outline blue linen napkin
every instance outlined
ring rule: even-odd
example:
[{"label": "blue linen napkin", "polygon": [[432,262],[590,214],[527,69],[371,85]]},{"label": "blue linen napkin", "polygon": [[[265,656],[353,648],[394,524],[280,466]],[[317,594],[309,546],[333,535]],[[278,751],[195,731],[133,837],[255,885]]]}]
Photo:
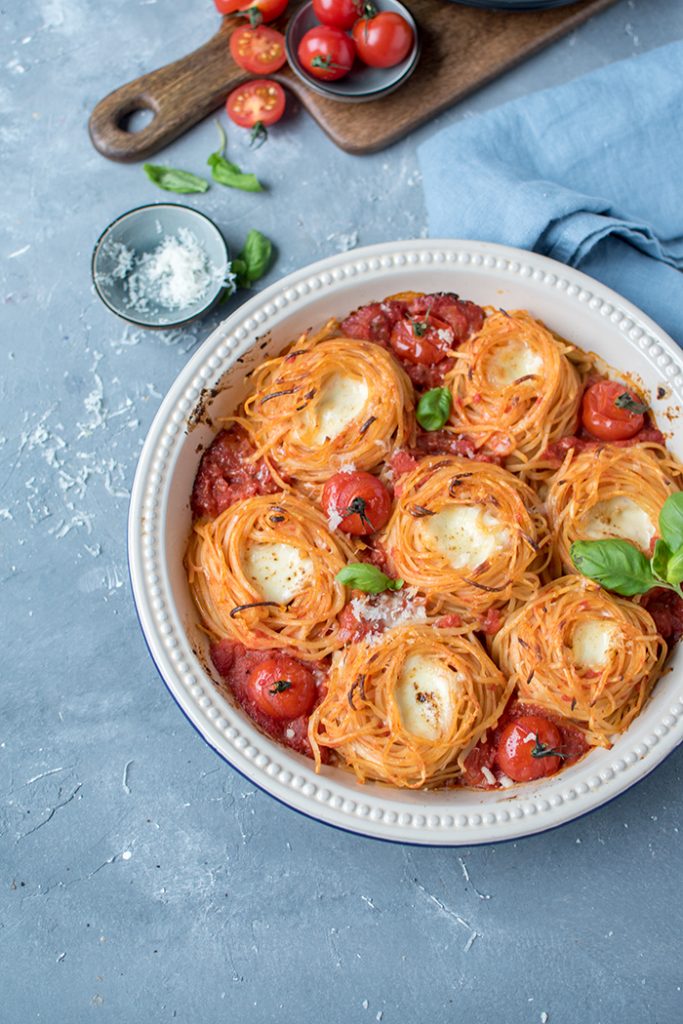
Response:
[{"label": "blue linen napkin", "polygon": [[485,114],[459,122],[437,133],[418,149],[431,236],[468,238],[504,243],[539,252],[577,267],[608,285],[639,305],[683,346],[683,40],[605,67],[564,85],[521,98]]}]

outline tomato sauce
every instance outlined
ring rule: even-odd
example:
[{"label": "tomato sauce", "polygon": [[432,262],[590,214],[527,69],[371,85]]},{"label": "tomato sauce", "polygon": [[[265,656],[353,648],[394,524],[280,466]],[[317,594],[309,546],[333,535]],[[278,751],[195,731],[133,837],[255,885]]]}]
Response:
[{"label": "tomato sauce", "polygon": [[646,608],[653,618],[658,632],[670,647],[677,642],[683,634],[683,600],[673,591],[663,588],[655,588],[643,595],[640,604]]},{"label": "tomato sauce", "polygon": [[472,334],[481,329],[484,321],[484,311],[475,303],[461,299],[453,293],[434,293],[406,299],[391,299],[366,305],[353,312],[341,322],[340,328],[345,336],[374,342],[391,351],[401,364],[418,392],[429,390],[442,384],[446,374],[453,366],[453,358],[442,358],[434,364],[417,364],[399,356],[389,342],[395,326],[405,317],[416,318],[429,316],[443,323],[452,334],[451,348],[456,348]]},{"label": "tomato sauce", "polygon": [[258,495],[276,493],[279,489],[263,459],[252,461],[254,450],[246,433],[240,426],[236,425],[227,430],[221,430],[202,457],[193,488],[191,499],[191,507],[194,518],[215,518],[236,502]]},{"label": "tomato sauce", "polygon": [[[563,768],[578,761],[590,748],[583,734],[568,722],[534,705],[524,704],[513,696],[504,711],[495,728],[487,733],[484,739],[475,746],[466,759],[463,775],[456,781],[458,785],[487,789],[502,788],[498,780],[497,750],[502,732],[509,723],[523,716],[534,715],[550,720],[558,729],[561,735],[560,752],[565,755],[562,764]],[[482,768],[496,777],[496,784],[489,782]]]},{"label": "tomato sauce", "polygon": [[[254,668],[279,652],[271,650],[261,651],[250,651],[241,644],[228,639],[224,639],[211,646],[210,654],[215,667],[239,705],[260,728],[271,737],[286,746],[308,757],[313,756],[308,737],[308,715],[290,720],[275,719],[260,709],[250,697],[247,686],[248,677]],[[323,700],[326,687],[327,667],[320,662],[312,666],[316,680],[317,695],[315,707]],[[321,758],[325,764],[329,756],[326,748],[321,748]]]},{"label": "tomato sauce", "polygon": [[662,445],[666,445],[666,439],[660,430],[649,423],[646,418],[643,428],[633,437],[626,440],[605,442],[595,439],[582,429],[577,435],[567,436],[548,446],[542,454],[541,458],[556,464],[559,469],[569,450],[575,450],[577,454],[587,451],[594,451],[609,445],[624,448],[630,447],[636,444],[648,442]]}]

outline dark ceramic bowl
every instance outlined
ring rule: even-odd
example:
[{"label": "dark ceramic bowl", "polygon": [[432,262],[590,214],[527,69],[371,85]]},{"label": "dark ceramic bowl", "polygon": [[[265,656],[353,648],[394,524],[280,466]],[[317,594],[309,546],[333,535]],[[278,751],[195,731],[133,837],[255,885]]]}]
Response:
[{"label": "dark ceramic bowl", "polygon": [[409,10],[398,0],[382,0],[382,10],[395,12],[402,15],[414,30],[414,47],[403,61],[391,68],[372,68],[357,61],[349,75],[336,81],[326,82],[315,78],[305,71],[298,60],[297,52],[300,41],[307,31],[319,24],[313,10],[312,2],[305,3],[291,18],[286,31],[286,51],[289,64],[295,74],[313,91],[328,98],[349,103],[365,102],[379,98],[392,92],[404,83],[414,71],[419,59],[420,45],[417,25]]}]

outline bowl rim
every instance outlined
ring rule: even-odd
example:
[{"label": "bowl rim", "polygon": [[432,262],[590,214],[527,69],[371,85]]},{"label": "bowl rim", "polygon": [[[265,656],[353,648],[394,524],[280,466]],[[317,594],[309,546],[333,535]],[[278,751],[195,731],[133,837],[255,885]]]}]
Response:
[{"label": "bowl rim", "polygon": [[[409,63],[401,74],[382,87],[355,94],[349,94],[334,90],[334,83],[315,79],[303,70],[292,42],[295,24],[312,5],[313,0],[307,0],[295,12],[287,25],[285,32],[285,48],[288,66],[303,84],[319,95],[331,100],[349,104],[367,102],[381,99],[393,93],[409,79],[417,68],[421,52],[421,41],[419,27],[411,11],[401,0],[392,0],[412,27],[414,34],[414,43],[408,56],[401,63],[410,58]],[[385,68],[386,73],[391,72],[394,68]]]},{"label": "bowl rim", "polygon": [[311,763],[274,743],[221,697],[192,649],[172,596],[164,552],[168,494],[176,457],[189,436],[184,429],[201,395],[262,335],[286,322],[293,311],[300,312],[314,298],[367,274],[407,273],[424,264],[494,268],[506,282],[519,275],[563,291],[572,301],[588,307],[591,315],[609,319],[628,345],[639,349],[679,402],[683,399],[683,356],[674,341],[639,309],[613,291],[579,271],[535,253],[496,244],[452,239],[423,239],[373,245],[332,256],[295,271],[249,300],[214,330],[179,373],[156,414],[141,453],[131,493],[128,529],[129,565],[134,603],[150,654],[164,682],[183,712],[209,745],[246,778],[288,806],[318,820],[361,835],[418,845],[463,846],[516,839],[562,825],[610,801],[648,774],[683,741],[683,693],[670,694],[652,731],[618,757],[605,750],[599,764],[585,770],[578,785],[563,783],[563,772],[541,784],[516,788],[513,798],[500,797],[496,803],[483,800],[473,813],[463,813],[456,804],[448,812],[430,813],[429,805],[405,799],[402,791],[358,786],[350,775],[341,782],[314,774]]},{"label": "bowl rim", "polygon": [[119,215],[104,228],[94,244],[90,263],[92,283],[99,298],[108,309],[121,320],[141,328],[151,330],[172,330],[189,324],[206,315],[219,300],[225,286],[222,282],[217,290],[201,308],[188,317],[163,324],[152,324],[124,314],[118,307],[111,303],[100,287],[96,272],[96,262],[106,238],[114,227],[133,214],[164,208],[182,209],[206,221],[215,232],[224,250],[226,267],[230,264],[229,248],[220,228],[207,214],[185,204],[165,201],[142,204],[132,208]]}]

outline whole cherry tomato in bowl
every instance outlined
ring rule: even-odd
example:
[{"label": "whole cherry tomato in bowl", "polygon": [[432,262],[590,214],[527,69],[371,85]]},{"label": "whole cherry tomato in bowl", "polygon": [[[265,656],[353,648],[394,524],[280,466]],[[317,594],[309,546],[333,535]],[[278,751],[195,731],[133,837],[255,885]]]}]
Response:
[{"label": "whole cherry tomato in bowl", "polygon": [[297,49],[298,60],[305,71],[312,76],[323,81],[334,81],[345,77],[353,66],[356,50],[353,40],[340,29],[322,25],[309,29],[302,38]]},{"label": "whole cherry tomato in bowl", "polygon": [[393,11],[383,11],[362,18],[355,23],[352,32],[359,58],[368,66],[380,68],[390,68],[404,60],[413,48],[415,36],[412,27],[404,17]]},{"label": "whole cherry tomato in bowl", "polygon": [[359,0],[313,0],[313,11],[321,24],[345,30],[350,30],[361,15]]}]

